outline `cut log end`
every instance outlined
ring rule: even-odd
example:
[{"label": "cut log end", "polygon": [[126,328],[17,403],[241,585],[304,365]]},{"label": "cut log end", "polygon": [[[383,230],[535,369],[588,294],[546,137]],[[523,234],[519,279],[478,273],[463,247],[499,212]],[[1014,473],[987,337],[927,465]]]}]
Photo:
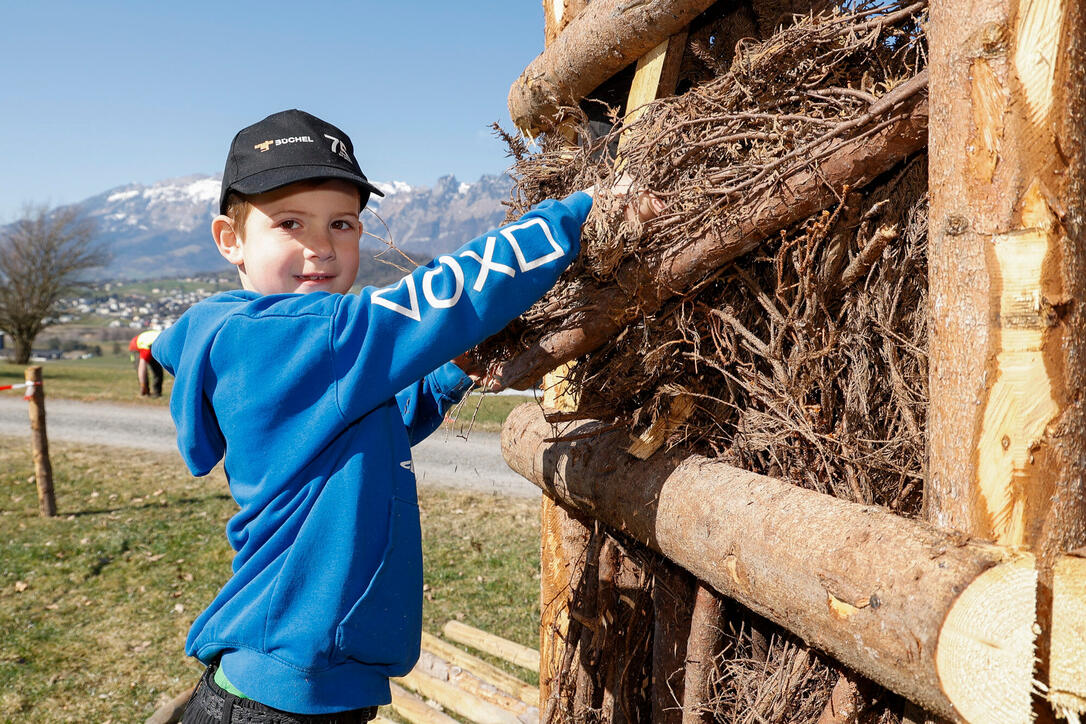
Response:
[{"label": "cut log end", "polygon": [[996,565],[979,576],[961,593],[948,613],[940,633],[936,654],[936,666],[945,694],[964,720],[970,722],[1033,722],[1031,699],[1035,658],[1037,572],[1033,555],[1024,554],[1013,560]]},{"label": "cut log end", "polygon": [[1086,716],[1086,558],[1079,555],[1065,555],[1057,561],[1053,570],[1053,599],[1051,647],[1048,700],[1057,715],[1074,724],[1079,724]]}]

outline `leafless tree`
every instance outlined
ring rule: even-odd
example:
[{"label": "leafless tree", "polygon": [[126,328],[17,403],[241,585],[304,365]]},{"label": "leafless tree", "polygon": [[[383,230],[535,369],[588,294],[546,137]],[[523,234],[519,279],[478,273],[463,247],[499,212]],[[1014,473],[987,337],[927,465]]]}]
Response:
[{"label": "leafless tree", "polygon": [[0,330],[9,334],[15,346],[14,361],[23,365],[29,360],[32,343],[41,330],[55,317],[62,297],[77,288],[81,272],[102,265],[108,258],[106,251],[95,243],[96,223],[84,216],[81,208],[74,206],[51,209],[45,206],[27,206],[22,218],[0,231]]}]

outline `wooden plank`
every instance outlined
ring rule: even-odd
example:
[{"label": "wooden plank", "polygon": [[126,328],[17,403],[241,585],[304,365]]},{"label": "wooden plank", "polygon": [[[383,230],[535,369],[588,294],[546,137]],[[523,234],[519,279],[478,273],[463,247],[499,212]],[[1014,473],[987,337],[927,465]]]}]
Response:
[{"label": "wooden plank", "polygon": [[423,697],[435,701],[445,708],[477,724],[522,724],[515,714],[485,700],[446,681],[441,680],[416,669],[395,680]]},{"label": "wooden plank", "polygon": [[467,670],[429,651],[423,649],[414,671],[448,683],[463,691],[513,714],[524,724],[538,723],[539,711],[537,706],[528,704],[488,682],[476,676]]},{"label": "wooden plank", "polygon": [[453,665],[460,667],[482,680],[491,684],[500,690],[511,694],[529,706],[539,706],[539,689],[479,658],[460,649],[424,631],[422,637],[422,650],[430,652]]},{"label": "wooden plank", "polygon": [[443,630],[444,635],[450,640],[470,646],[478,650],[503,659],[520,667],[539,673],[539,652],[525,646],[470,626],[458,621],[448,621]]},{"label": "wooden plank", "polygon": [[685,50],[688,33],[683,29],[661,42],[638,60],[627,103],[624,125],[629,126],[636,122],[643,113],[646,105],[659,98],[674,95],[683,54]]},{"label": "wooden plank", "polygon": [[392,697],[391,709],[399,716],[405,719],[412,724],[460,724],[456,720],[424,702],[421,698],[403,688],[394,682],[390,682]]},{"label": "wooden plank", "polygon": [[514,409],[502,429],[502,449],[508,465],[561,502],[616,528],[661,553],[705,583],[787,629],[865,677],[944,717],[957,717],[962,682],[970,682],[986,696],[987,708],[971,710],[970,721],[1000,721],[992,712],[1013,709],[1020,696],[1029,697],[1033,682],[1037,572],[1031,555],[953,535],[878,508],[851,503],[695,455],[673,451],[644,462],[625,454],[626,433],[618,430],[593,434],[601,425],[588,422],[568,426],[565,433],[577,439],[551,442],[552,429],[535,404]]}]

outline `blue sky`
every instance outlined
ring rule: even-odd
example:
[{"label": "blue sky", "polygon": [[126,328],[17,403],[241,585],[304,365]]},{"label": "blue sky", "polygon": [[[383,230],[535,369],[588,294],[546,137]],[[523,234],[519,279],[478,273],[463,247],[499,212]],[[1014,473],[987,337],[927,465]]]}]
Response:
[{"label": "blue sky", "polygon": [[510,84],[543,48],[541,0],[477,0],[458,4],[444,0],[323,2],[195,0],[173,3],[98,0],[76,2],[0,0],[4,31],[0,61],[0,223],[15,219],[25,203],[68,204],[127,182],[148,183],[190,173],[220,173],[231,137],[242,127],[280,109],[299,107],[338,125],[352,137],[361,166],[371,179],[427,185],[448,172],[467,182],[509,167],[503,146],[487,128],[494,120],[511,129],[506,102]]}]

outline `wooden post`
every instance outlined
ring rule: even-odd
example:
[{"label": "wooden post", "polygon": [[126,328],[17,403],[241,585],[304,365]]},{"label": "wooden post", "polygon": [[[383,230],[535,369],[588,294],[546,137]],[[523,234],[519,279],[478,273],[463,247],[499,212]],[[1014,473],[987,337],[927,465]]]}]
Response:
[{"label": "wooden post", "polygon": [[[1062,552],[1086,544],[1086,407],[1080,394],[1086,383],[1086,218],[1086,166],[1083,77],[1086,19],[1081,1],[1043,0],[1025,3],[1008,0],[934,1],[931,6],[930,43],[929,231],[930,347],[929,471],[925,494],[925,515],[938,525],[1008,545],[1033,547],[1038,558],[1038,623],[1041,631],[1051,630],[1053,564]],[[1047,636],[1039,640],[1040,681],[1046,681],[1049,656]],[[1021,722],[1032,715],[1026,698],[1017,705]]]},{"label": "wooden post", "polygon": [[655,566],[653,586],[653,611],[654,625],[652,647],[652,721],[656,724],[682,724],[683,718],[684,688],[688,641],[690,633],[695,581],[690,575],[662,557]]},{"label": "wooden post", "polygon": [[52,517],[56,515],[56,505],[51,464],[49,457],[45,418],[44,393],[42,383],[42,366],[32,366],[25,369],[25,381],[29,386],[27,395],[31,433],[31,441],[35,470],[35,478],[37,487],[40,513],[42,517]]},{"label": "wooden post", "polygon": [[687,664],[685,674],[682,719],[682,724],[710,724],[715,720],[709,705],[711,698],[711,678],[715,671],[715,659],[723,647],[723,627],[725,611],[724,600],[712,588],[698,581],[692,613],[686,652]]}]

